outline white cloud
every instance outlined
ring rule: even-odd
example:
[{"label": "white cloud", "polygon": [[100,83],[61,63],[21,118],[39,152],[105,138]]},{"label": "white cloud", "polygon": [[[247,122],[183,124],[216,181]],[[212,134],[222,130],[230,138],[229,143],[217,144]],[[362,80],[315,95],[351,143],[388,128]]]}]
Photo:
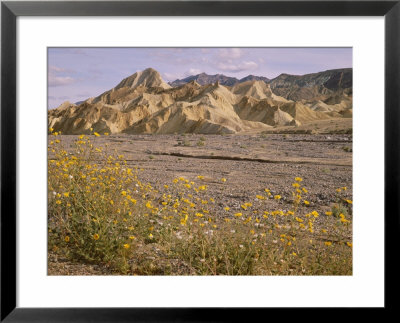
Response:
[{"label": "white cloud", "polygon": [[229,62],[221,62],[217,64],[217,68],[218,68],[223,71],[234,72],[239,72],[249,70],[253,70],[257,68],[258,64],[252,61],[244,61],[242,62],[235,63]]},{"label": "white cloud", "polygon": [[185,76],[189,76],[196,75],[202,73],[202,71],[198,69],[192,68],[190,69],[189,70],[185,72]]},{"label": "white cloud", "polygon": [[68,71],[66,69],[59,67],[50,65],[48,69],[48,86],[51,87],[61,86],[71,84],[76,82],[76,79],[73,78],[69,76],[59,74],[64,74]]},{"label": "white cloud", "polygon": [[74,78],[66,76],[64,77],[52,75],[49,75],[48,82],[49,87],[53,87],[67,85],[76,82],[76,80]]},{"label": "white cloud", "polygon": [[237,59],[243,56],[243,51],[239,48],[221,48],[223,49],[219,49],[218,54],[219,57],[225,59]]},{"label": "white cloud", "polygon": [[52,65],[50,65],[49,68],[49,73],[53,73],[64,72],[67,71],[63,68]]},{"label": "white cloud", "polygon": [[183,77],[182,76],[181,74],[174,73],[170,73],[164,72],[166,73],[162,73],[163,79],[166,81],[174,81]]}]

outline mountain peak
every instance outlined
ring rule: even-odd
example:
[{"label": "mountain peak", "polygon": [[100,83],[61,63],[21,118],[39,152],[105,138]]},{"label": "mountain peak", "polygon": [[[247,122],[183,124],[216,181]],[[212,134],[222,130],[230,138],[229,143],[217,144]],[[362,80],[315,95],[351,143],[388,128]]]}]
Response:
[{"label": "mountain peak", "polygon": [[124,87],[129,87],[133,89],[139,86],[144,86],[148,88],[151,87],[161,87],[165,89],[170,88],[168,84],[164,82],[159,72],[154,69],[150,67],[142,71],[139,71],[124,79],[114,88],[117,89]]},{"label": "mountain peak", "polygon": [[198,84],[202,85],[211,84],[215,84],[218,80],[219,84],[227,86],[231,86],[238,82],[238,79],[234,77],[229,77],[222,74],[209,75],[209,74],[203,72],[199,74],[190,76],[183,79],[178,79],[174,81],[169,83],[173,87],[182,85],[191,81],[195,80]]},{"label": "mountain peak", "polygon": [[157,73],[159,72],[154,69],[150,67],[149,67],[144,70],[142,71],[145,72],[153,72]]},{"label": "mountain peak", "polygon": [[240,83],[248,81],[262,81],[266,82],[266,83],[270,81],[271,80],[267,78],[262,76],[256,76],[251,74],[239,80],[239,84]]}]

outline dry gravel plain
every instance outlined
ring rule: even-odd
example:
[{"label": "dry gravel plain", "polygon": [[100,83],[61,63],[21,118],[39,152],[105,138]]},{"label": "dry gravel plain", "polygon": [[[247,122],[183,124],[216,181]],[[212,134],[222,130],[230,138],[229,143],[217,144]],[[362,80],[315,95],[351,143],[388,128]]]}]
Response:
[{"label": "dry gravel plain", "polygon": [[[336,201],[336,188],[346,186],[347,190],[341,194],[343,198],[352,199],[352,135],[346,134],[265,134],[243,135],[135,135],[115,134],[108,136],[92,137],[93,145],[105,147],[111,153],[123,154],[130,168],[136,166],[141,169],[139,177],[142,181],[150,183],[154,188],[160,188],[165,184],[171,183],[173,179],[181,176],[191,181],[199,182],[198,175],[204,176],[203,180],[208,186],[207,194],[216,200],[214,213],[226,216],[223,208],[228,205],[233,212],[240,209],[240,205],[246,202],[259,203],[255,196],[269,187],[273,195],[278,194],[283,198],[278,201],[272,198],[264,202],[266,207],[271,210],[280,209],[289,210],[291,202],[294,177],[302,177],[304,186],[309,190],[306,197],[312,209],[324,214]],[[105,274],[104,270],[96,266],[86,266],[68,263],[49,253],[49,274],[61,275],[66,274]],[[73,149],[73,142],[78,136],[62,135],[60,139],[67,150]],[[327,227],[330,223],[321,223],[329,221],[327,216],[320,216],[316,222]],[[226,183],[221,182],[221,178],[226,178]]]}]

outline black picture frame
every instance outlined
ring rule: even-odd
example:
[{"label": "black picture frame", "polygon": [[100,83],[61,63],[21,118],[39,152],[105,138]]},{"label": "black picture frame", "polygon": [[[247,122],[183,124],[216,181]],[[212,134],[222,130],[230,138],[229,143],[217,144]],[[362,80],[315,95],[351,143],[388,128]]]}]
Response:
[{"label": "black picture frame", "polygon": [[[391,293],[399,281],[395,265],[398,254],[396,239],[399,233],[399,215],[400,147],[399,142],[400,130],[400,0],[394,1],[131,1],[59,2],[51,1],[41,2],[5,1],[1,3],[1,287],[1,322],[93,322],[135,322],[240,321],[243,314],[251,315],[248,320],[264,314],[266,309],[242,309],[216,308],[212,309],[156,308],[56,308],[16,308],[17,293],[16,276],[16,188],[16,159],[16,117],[17,113],[16,98],[16,43],[17,39],[16,20],[18,16],[384,16],[385,24],[385,179],[385,311],[396,308],[395,296]],[[382,315],[381,309],[377,309],[377,315]],[[336,312],[330,311],[333,317]]]}]

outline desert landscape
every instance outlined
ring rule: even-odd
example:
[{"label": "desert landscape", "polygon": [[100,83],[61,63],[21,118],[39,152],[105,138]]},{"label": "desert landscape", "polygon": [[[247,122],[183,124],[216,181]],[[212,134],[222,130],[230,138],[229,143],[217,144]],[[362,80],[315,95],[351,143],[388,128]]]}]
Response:
[{"label": "desert landscape", "polygon": [[113,88],[97,96],[76,103],[64,102],[57,108],[48,111],[49,230],[48,241],[48,275],[352,275],[352,68],[337,69],[302,75],[281,74],[275,78],[249,75],[240,79],[219,74],[212,75],[201,73],[167,83],[154,68],[147,68],[125,78]]}]

